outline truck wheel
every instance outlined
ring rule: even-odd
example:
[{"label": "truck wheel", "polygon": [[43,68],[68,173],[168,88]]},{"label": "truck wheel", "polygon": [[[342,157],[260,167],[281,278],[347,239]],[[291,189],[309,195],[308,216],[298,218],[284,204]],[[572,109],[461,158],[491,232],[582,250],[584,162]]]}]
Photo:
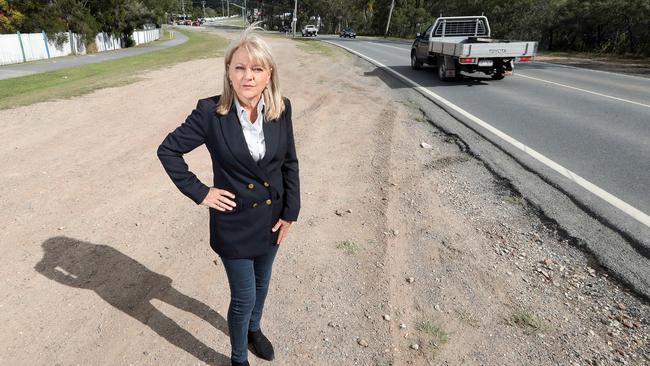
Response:
[{"label": "truck wheel", "polygon": [[494,80],[500,80],[504,79],[505,75],[505,72],[503,71],[499,71],[491,75],[491,78]]},{"label": "truck wheel", "polygon": [[447,70],[444,61],[438,63],[438,76],[440,81],[447,81],[450,79],[446,76],[446,72]]},{"label": "truck wheel", "polygon": [[412,52],[411,55],[411,65],[412,69],[418,70],[422,68],[423,65],[422,62],[418,61],[415,52]]}]

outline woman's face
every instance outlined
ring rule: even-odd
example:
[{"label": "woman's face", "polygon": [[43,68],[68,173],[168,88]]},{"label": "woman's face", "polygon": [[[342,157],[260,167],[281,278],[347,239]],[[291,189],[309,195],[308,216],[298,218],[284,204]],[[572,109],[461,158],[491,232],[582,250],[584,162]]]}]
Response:
[{"label": "woman's face", "polygon": [[233,54],[230,64],[228,66],[228,76],[232,86],[236,94],[241,101],[246,101],[258,99],[262,92],[269,82],[271,74],[271,71],[252,61],[247,50],[241,47]]}]

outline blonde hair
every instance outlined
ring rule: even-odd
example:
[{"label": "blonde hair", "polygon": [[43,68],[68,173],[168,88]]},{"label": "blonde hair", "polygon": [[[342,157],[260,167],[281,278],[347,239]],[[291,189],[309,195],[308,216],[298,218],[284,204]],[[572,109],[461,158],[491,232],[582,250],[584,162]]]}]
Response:
[{"label": "blonde hair", "polygon": [[264,116],[267,121],[271,121],[279,118],[285,107],[279,88],[279,78],[276,64],[271,54],[270,49],[267,43],[252,32],[259,27],[260,21],[252,24],[243,31],[239,38],[231,43],[226,51],[224,59],[224,77],[223,92],[219,100],[216,108],[216,112],[221,115],[226,115],[230,110],[235,98],[235,93],[228,76],[228,69],[232,59],[233,55],[238,49],[243,48],[247,51],[253,61],[271,72],[271,75],[269,83],[262,93],[264,97],[265,107]]}]

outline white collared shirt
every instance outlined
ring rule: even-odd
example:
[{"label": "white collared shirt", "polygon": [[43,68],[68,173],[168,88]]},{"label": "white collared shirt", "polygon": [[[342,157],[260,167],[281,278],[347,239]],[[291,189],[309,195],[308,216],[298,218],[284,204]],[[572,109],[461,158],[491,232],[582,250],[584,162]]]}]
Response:
[{"label": "white collared shirt", "polygon": [[266,149],[265,146],[265,141],[263,128],[264,116],[264,108],[265,106],[264,97],[262,94],[257,106],[257,117],[256,122],[252,123],[246,111],[239,102],[236,97],[234,99],[237,110],[237,114],[249,151],[255,162],[259,162],[264,157]]}]

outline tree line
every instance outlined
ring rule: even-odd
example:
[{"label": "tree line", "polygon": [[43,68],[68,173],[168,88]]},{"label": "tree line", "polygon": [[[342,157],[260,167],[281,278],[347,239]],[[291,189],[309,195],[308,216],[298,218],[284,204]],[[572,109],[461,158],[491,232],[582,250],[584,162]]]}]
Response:
[{"label": "tree line", "polygon": [[[489,18],[493,37],[510,39],[539,41],[541,50],[563,50],[650,56],[650,0],[445,0],[298,0],[298,27],[317,22],[320,16],[320,33],[335,33],[346,27],[353,27],[360,35],[383,35],[410,38],[430,25],[438,16],[485,15]],[[132,31],[146,24],[159,25],[170,20],[174,14],[181,14],[184,6],[186,14],[192,18],[223,15],[227,12],[227,1],[221,0],[0,0],[0,32],[61,32],[69,30],[88,38],[101,31],[121,36],[127,41]],[[268,29],[276,29],[290,24],[294,7],[294,0],[247,0],[250,20],[254,20],[253,9],[257,9]],[[231,5],[229,14],[240,14],[241,10]],[[387,30],[389,12],[394,1],[390,24]],[[230,0],[231,4],[243,5],[243,0]]]},{"label": "tree line", "polygon": [[165,20],[165,13],[176,8],[178,0],[8,0],[0,0],[0,33],[10,33],[18,31],[28,33],[44,31],[53,34],[70,31],[78,34],[86,44],[94,40],[95,35],[100,32],[105,32],[121,38],[126,46],[133,45],[133,40],[129,39],[134,30],[139,29],[146,25],[160,26]]},{"label": "tree line", "polygon": [[[416,33],[424,30],[439,16],[486,15],[490,21],[493,37],[510,39],[538,41],[542,50],[563,50],[650,56],[650,0],[453,0],[395,0],[389,28],[386,34],[386,27],[392,0],[298,0],[298,13],[301,24],[315,21],[311,17],[320,16],[322,21],[321,32],[336,32],[347,26],[354,28],[361,35],[385,35],[412,38]],[[282,8],[292,12],[294,2],[290,0],[259,3],[270,9]]]}]

